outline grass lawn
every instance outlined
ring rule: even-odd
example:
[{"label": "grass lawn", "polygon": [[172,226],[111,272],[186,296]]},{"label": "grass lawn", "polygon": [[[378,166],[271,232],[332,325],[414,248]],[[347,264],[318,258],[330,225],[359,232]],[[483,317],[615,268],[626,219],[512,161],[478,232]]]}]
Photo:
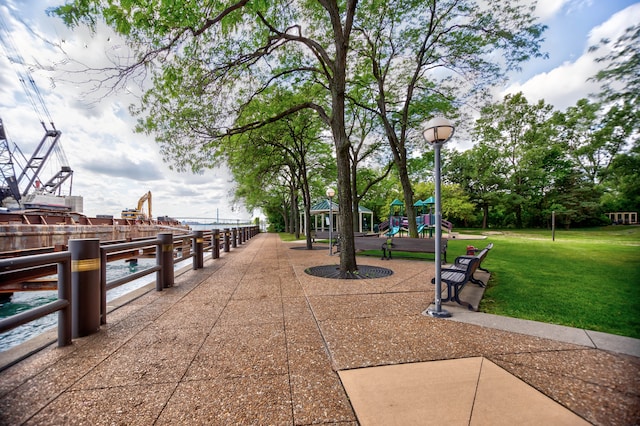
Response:
[{"label": "grass lawn", "polygon": [[[570,326],[632,337],[640,338],[640,226],[611,226],[584,230],[557,231],[553,242],[550,231],[536,230],[489,232],[489,237],[484,241],[449,240],[450,261],[458,255],[465,253],[467,244],[483,247],[491,241],[495,245],[482,265],[491,271],[491,277],[480,306],[481,311],[501,315]],[[463,234],[479,233],[479,230],[457,230]]]},{"label": "grass lawn", "polygon": [[[483,267],[491,271],[491,277],[480,306],[480,311],[506,316],[564,325],[632,337],[640,339],[640,226],[609,226],[597,228],[570,230],[557,230],[553,242],[550,230],[493,230],[486,232],[476,229],[455,229],[462,234],[487,235],[485,240],[449,239],[447,259],[451,264],[456,256],[466,254],[467,244],[482,248],[492,242],[494,246],[483,263]],[[434,254],[406,253],[394,252],[394,258],[404,257],[430,261],[434,260]],[[369,251],[365,254],[380,256],[382,251]]]}]

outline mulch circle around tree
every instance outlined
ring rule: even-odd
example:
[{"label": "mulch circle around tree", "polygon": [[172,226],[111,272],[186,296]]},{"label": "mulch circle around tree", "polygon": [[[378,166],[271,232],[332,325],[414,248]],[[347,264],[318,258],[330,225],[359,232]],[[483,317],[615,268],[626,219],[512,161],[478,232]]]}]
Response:
[{"label": "mulch circle around tree", "polygon": [[359,265],[357,271],[341,274],[339,265],[323,265],[321,266],[316,266],[305,269],[305,273],[318,277],[336,279],[368,279],[388,277],[393,274],[393,271],[389,269],[375,266]]}]

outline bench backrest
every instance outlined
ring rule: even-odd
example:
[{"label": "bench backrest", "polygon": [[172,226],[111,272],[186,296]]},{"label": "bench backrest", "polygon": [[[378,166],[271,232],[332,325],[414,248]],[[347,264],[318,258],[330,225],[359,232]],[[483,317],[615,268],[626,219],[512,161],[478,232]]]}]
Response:
[{"label": "bench backrest", "polygon": [[465,272],[465,282],[470,280],[471,279],[478,268],[482,260],[478,257],[473,257],[467,265],[467,268]]},{"label": "bench backrest", "polygon": [[[435,239],[419,238],[389,238],[386,240],[391,242],[391,249],[395,251],[424,251],[433,253],[435,249]],[[442,252],[446,252],[448,239],[442,238],[440,247],[441,247]]]},{"label": "bench backrest", "polygon": [[493,243],[490,243],[476,255],[481,261],[484,260],[484,259],[488,253],[493,247]]}]

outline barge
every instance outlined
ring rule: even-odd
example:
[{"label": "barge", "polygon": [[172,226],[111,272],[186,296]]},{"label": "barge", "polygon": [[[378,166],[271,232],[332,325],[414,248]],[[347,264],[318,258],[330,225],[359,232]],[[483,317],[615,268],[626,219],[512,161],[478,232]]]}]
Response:
[{"label": "barge", "polygon": [[168,217],[162,217],[157,220],[130,219],[114,218],[110,216],[96,217],[88,217],[83,214],[51,211],[25,211],[21,212],[0,212],[0,252],[11,252],[15,255],[22,251],[28,251],[45,247],[66,246],[71,239],[97,238],[102,241],[122,240],[151,237],[161,233],[186,234],[190,232],[190,227],[178,221]]}]

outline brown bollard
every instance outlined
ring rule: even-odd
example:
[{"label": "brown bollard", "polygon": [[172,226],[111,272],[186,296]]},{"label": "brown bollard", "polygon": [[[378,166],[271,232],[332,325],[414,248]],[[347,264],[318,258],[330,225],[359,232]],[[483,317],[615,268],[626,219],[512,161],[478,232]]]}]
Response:
[{"label": "brown bollard", "polygon": [[193,260],[193,264],[192,269],[194,270],[203,268],[203,261],[204,245],[203,230],[198,230],[194,232],[194,236],[192,240]]},{"label": "brown bollard", "polygon": [[246,242],[246,237],[245,232],[246,228],[242,227],[243,228],[239,228],[240,239],[240,243],[242,244]]},{"label": "brown bollard", "polygon": [[213,232],[213,239],[212,244],[213,242],[212,253],[212,259],[216,259],[220,257],[220,230],[218,229],[214,229]]},{"label": "brown bollard", "polygon": [[235,248],[237,247],[237,228],[232,228],[232,247]]},{"label": "brown bollard", "polygon": [[158,273],[156,283],[156,290],[161,292],[163,288],[173,287],[174,283],[174,273],[173,250],[173,234],[169,233],[160,233],[157,238],[161,241],[160,249],[156,254],[156,262],[161,266],[161,270]]},{"label": "brown bollard", "polygon": [[101,319],[100,310],[101,305],[100,288],[100,252],[99,239],[73,239],[68,242],[71,257],[72,311],[72,334],[74,338],[86,336],[99,331]]},{"label": "brown bollard", "polygon": [[224,252],[229,252],[230,250],[230,239],[231,233],[229,228],[225,228],[224,231]]}]

